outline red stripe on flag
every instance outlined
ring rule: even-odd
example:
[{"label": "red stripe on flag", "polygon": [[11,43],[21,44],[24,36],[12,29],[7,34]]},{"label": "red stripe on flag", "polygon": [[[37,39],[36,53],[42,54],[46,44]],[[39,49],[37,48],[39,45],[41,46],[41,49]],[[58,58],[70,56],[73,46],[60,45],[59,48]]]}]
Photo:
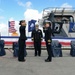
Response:
[{"label": "red stripe on flag", "polygon": [[12,33],[16,31],[15,27],[14,29],[15,23],[15,21],[10,21],[9,24],[9,33]]}]

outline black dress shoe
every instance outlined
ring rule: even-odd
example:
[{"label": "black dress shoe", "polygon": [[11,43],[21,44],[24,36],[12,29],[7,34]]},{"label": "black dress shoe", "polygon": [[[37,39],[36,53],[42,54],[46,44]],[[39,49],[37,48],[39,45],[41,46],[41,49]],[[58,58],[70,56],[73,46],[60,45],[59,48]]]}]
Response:
[{"label": "black dress shoe", "polygon": [[41,55],[37,55],[40,57],[41,57]]},{"label": "black dress shoe", "polygon": [[17,60],[20,62],[25,62],[27,60],[23,59],[25,60]]},{"label": "black dress shoe", "polygon": [[51,60],[47,59],[46,58],[45,62],[51,62]]},{"label": "black dress shoe", "polygon": [[38,55],[33,55],[36,56]]}]

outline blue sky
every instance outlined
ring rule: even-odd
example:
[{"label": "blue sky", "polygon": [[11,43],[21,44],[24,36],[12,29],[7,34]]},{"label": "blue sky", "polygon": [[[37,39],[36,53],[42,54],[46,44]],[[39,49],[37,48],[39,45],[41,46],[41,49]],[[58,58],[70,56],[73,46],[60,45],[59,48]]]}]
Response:
[{"label": "blue sky", "polygon": [[[0,24],[1,28],[0,26],[0,31],[3,35],[7,35],[8,28],[8,24],[6,23],[10,20],[13,20],[18,21],[22,19],[30,20],[31,19],[38,19],[42,17],[42,11],[44,8],[51,7],[72,7],[70,8],[75,7],[74,4],[75,6],[74,2],[75,4],[75,0],[0,0]],[[18,30],[18,24],[17,22],[16,27]],[[3,29],[7,28],[6,29],[6,30]]]}]

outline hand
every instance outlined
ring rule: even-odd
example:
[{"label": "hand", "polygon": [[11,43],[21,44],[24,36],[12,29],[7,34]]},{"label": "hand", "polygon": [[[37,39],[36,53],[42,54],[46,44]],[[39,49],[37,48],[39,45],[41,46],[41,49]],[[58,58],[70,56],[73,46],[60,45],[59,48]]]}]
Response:
[{"label": "hand", "polygon": [[48,40],[48,43],[52,42],[50,41],[52,40]]},{"label": "hand", "polygon": [[33,39],[32,41],[34,41]]},{"label": "hand", "polygon": [[43,26],[43,29],[45,29],[45,26]]},{"label": "hand", "polygon": [[27,40],[27,37],[24,39]]},{"label": "hand", "polygon": [[33,41],[34,41],[33,37],[32,40]]}]

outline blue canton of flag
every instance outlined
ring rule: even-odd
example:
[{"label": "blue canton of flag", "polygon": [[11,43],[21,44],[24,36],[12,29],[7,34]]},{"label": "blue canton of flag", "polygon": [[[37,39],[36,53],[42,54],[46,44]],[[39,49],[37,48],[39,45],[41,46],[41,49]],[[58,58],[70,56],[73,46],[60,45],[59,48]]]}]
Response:
[{"label": "blue canton of flag", "polygon": [[75,23],[70,23],[69,28],[69,32],[75,32]]},{"label": "blue canton of flag", "polygon": [[36,20],[32,20],[28,22],[28,32],[30,32],[35,29],[35,26]]}]

